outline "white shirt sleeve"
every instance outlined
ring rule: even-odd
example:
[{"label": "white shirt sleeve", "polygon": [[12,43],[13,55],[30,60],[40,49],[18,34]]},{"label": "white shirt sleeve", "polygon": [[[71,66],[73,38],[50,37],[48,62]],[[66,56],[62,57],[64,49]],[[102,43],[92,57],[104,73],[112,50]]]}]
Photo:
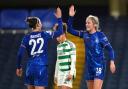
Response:
[{"label": "white shirt sleeve", "polygon": [[71,68],[70,73],[71,75],[75,75],[76,71],[76,47],[74,43],[71,48],[70,54],[71,58]]}]

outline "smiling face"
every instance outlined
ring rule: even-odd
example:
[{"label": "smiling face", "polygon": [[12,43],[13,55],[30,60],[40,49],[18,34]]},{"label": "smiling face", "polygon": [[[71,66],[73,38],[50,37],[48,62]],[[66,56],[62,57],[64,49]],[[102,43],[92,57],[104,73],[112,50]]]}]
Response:
[{"label": "smiling face", "polygon": [[86,18],[86,23],[85,21],[86,25],[85,23],[86,27],[86,30],[89,32],[93,31],[97,31],[99,27],[99,22],[98,17],[90,15]]},{"label": "smiling face", "polygon": [[89,31],[93,31],[91,30],[95,29],[95,25],[91,19],[87,19],[86,22],[86,30]]}]

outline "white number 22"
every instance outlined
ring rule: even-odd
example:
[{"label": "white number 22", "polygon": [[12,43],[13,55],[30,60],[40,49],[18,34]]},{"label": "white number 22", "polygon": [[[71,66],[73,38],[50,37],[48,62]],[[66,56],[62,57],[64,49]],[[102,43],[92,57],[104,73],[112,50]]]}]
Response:
[{"label": "white number 22", "polygon": [[[32,46],[31,55],[34,55],[38,53],[42,53],[43,52],[42,48],[44,44],[44,39],[42,38],[38,38],[36,39],[38,40],[32,39],[29,41],[29,45],[34,45]],[[36,52],[35,49],[38,43],[39,44],[40,44],[39,48]]]}]

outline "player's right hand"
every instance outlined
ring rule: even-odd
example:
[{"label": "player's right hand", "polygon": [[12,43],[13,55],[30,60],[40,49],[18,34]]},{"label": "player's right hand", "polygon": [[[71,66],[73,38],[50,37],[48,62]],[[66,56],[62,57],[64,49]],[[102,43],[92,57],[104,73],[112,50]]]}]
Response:
[{"label": "player's right hand", "polygon": [[23,73],[22,68],[18,69],[16,69],[16,75],[19,77],[23,76],[22,75],[22,71]]},{"label": "player's right hand", "polygon": [[71,5],[69,9],[69,16],[74,16],[76,12],[74,8],[74,5]]}]

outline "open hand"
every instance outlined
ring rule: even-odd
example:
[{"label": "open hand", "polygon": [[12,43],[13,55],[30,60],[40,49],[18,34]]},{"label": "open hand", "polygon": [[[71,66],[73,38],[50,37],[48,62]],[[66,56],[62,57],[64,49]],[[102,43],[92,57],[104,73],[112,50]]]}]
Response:
[{"label": "open hand", "polygon": [[58,7],[56,10],[55,16],[57,17],[55,18],[61,18],[62,17],[62,13],[60,8]]},{"label": "open hand", "polygon": [[69,9],[69,16],[74,16],[76,12],[74,9],[74,5],[71,5]]},{"label": "open hand", "polygon": [[22,68],[18,69],[16,69],[16,75],[19,77],[23,76],[22,75],[22,71],[23,73]]},{"label": "open hand", "polygon": [[116,68],[114,61],[110,61],[110,70],[113,74],[114,72],[115,74]]}]

